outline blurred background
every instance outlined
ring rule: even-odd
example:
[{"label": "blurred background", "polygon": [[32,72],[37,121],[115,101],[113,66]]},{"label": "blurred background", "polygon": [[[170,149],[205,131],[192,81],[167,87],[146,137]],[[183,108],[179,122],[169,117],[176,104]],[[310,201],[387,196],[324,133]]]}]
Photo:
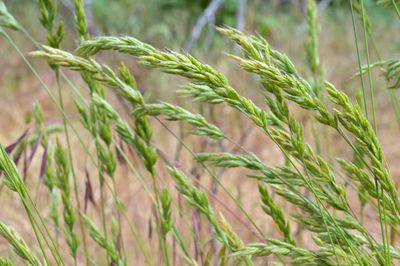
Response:
[{"label": "blurred background", "polygon": [[[302,74],[307,75],[306,68],[301,68],[305,63],[304,43],[307,35],[306,11],[307,1],[301,0],[135,0],[86,0],[86,12],[89,30],[92,36],[103,35],[130,35],[158,48],[189,52],[211,65],[220,67],[222,72],[229,76],[230,63],[224,53],[235,51],[231,43],[216,32],[215,27],[228,25],[248,33],[258,34],[267,39],[270,44],[288,55],[296,64],[300,72],[305,69]],[[355,72],[357,65],[349,2],[340,0],[323,0],[318,2],[320,30],[319,42],[320,42],[319,52],[328,80],[334,80],[339,87],[347,87],[351,84],[357,85],[358,80],[349,80]],[[364,3],[373,22],[373,31],[383,58],[392,57],[398,55],[397,43],[398,39],[398,23],[391,7],[376,6],[376,1],[368,0]],[[29,85],[24,79],[29,77],[27,67],[21,67],[17,73],[14,68],[22,65],[22,61],[3,38],[0,43],[1,47],[0,56],[3,66],[0,71],[3,83],[3,93],[11,95],[20,89],[22,84]],[[38,17],[39,11],[34,0],[6,0],[5,3],[10,11],[33,37],[40,43],[44,43],[46,33],[40,24]],[[72,51],[76,46],[76,35],[73,18],[74,8],[71,0],[59,0],[56,20],[63,21],[66,34],[60,48]],[[151,72],[143,73],[141,67],[134,72],[142,89],[149,95],[155,90],[159,92],[171,86],[163,82],[154,86]],[[28,52],[34,50],[34,45],[17,33],[10,32],[16,39],[21,49]],[[121,58],[114,54],[107,62],[119,62]],[[244,85],[249,81],[239,76],[239,82],[243,80]],[[127,58],[129,64],[134,60]],[[30,91],[24,90],[25,95]],[[243,87],[238,84],[238,89]]]},{"label": "blurred background", "polygon": [[[261,106],[265,106],[262,95],[263,90],[254,77],[242,71],[226,54],[238,53],[238,49],[216,31],[216,26],[228,25],[239,29],[248,34],[257,34],[267,39],[271,46],[287,54],[303,77],[308,78],[312,75],[308,70],[304,46],[307,35],[306,11],[307,1],[301,0],[86,0],[86,11],[91,36],[108,35],[130,35],[158,48],[190,53],[223,73],[235,89]],[[133,58],[110,52],[102,52],[96,59],[116,69],[123,60],[135,76],[139,88],[149,102],[165,101],[174,103],[201,113],[223,129],[231,137],[255,153],[269,165],[282,163],[282,157],[276,147],[257,130],[251,127],[249,121],[231,109],[214,106],[210,108],[191,103],[187,98],[177,96],[176,91],[188,81],[139,66]],[[41,85],[12,46],[0,35],[0,142],[5,145],[10,144],[28,128],[33,128],[32,115],[33,103],[38,102],[43,107],[45,125],[62,124],[61,116]],[[360,80],[353,77],[358,69],[357,58],[350,9],[348,0],[318,0],[320,30],[319,35],[319,57],[325,72],[325,79],[335,84],[337,88],[345,90],[355,102],[360,91]],[[398,182],[400,173],[398,159],[400,155],[399,130],[384,80],[378,71],[374,70],[379,137],[389,164],[393,178]],[[400,57],[400,24],[392,8],[376,5],[376,1],[365,1],[372,28],[382,59],[392,59]],[[121,198],[129,209],[129,213],[140,232],[150,232],[155,223],[151,219],[151,203],[131,173],[123,166],[118,169],[117,183]],[[221,172],[220,178],[266,231],[270,230],[259,205],[257,193],[248,193],[256,190],[256,181],[246,181],[242,170]],[[195,167],[188,152],[184,151],[177,142],[165,133],[159,124],[154,123],[154,141],[159,149],[185,167],[215,192],[219,199],[229,201],[228,197],[216,189],[211,178]],[[6,0],[5,3],[10,12],[38,43],[44,43],[46,34],[38,19],[39,11],[34,0]],[[23,225],[24,215],[20,204],[13,200],[15,196],[7,193],[3,188],[0,210],[0,220],[15,226],[28,242],[34,242],[34,236],[29,233],[29,224]],[[6,31],[32,63],[45,83],[55,90],[56,82],[54,74],[44,60],[28,57],[29,53],[38,49],[22,33]],[[77,45],[72,0],[58,0],[57,20],[64,22],[65,36],[60,48],[73,52]],[[27,183],[33,187],[33,193],[43,207],[47,206],[47,191],[38,178],[42,152],[40,148],[26,173]],[[332,143],[330,152],[335,156],[349,158],[353,156],[351,151],[334,132],[329,132],[329,138]],[[73,93],[64,85],[66,110],[72,121],[80,127],[83,135],[88,134],[79,124]],[[183,139],[198,153],[207,147],[210,152],[221,148],[217,144],[203,142],[203,138],[182,135]],[[75,163],[80,175],[84,175],[86,170],[95,175],[94,167],[89,164],[86,156],[79,152],[79,142],[73,138],[73,144],[77,147]],[[304,111],[294,113],[305,126],[308,142],[312,144],[311,127],[308,121],[309,114]],[[108,99],[118,111],[128,118],[123,102],[115,95],[108,93]],[[246,241],[254,240],[251,233],[239,229],[243,226],[233,220],[233,225]],[[78,73],[64,71],[77,86],[85,86]],[[181,126],[172,122],[167,124],[179,134],[183,132]],[[378,220],[371,220],[371,232],[377,231]],[[160,169],[161,174],[165,176],[166,183],[170,184],[165,169]],[[131,155],[138,168],[142,167],[140,160]],[[110,213],[114,212],[110,195],[108,195]],[[0,254],[6,251],[7,244],[0,245]],[[371,62],[378,59],[371,48]],[[357,32],[362,36],[362,29],[358,20]],[[84,182],[83,177],[80,186],[83,198]],[[224,146],[224,150],[231,150],[230,146]],[[93,184],[95,192],[98,185]],[[227,213],[227,219],[233,218]],[[99,197],[96,191],[95,200]],[[217,210],[222,206],[216,205]]]}]

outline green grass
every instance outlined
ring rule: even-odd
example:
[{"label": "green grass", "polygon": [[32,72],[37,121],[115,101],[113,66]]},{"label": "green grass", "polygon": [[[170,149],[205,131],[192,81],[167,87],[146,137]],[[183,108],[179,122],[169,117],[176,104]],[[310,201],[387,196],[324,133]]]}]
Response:
[{"label": "green grass", "polygon": [[[62,49],[65,35],[64,24],[57,20],[57,1],[41,0],[37,2],[39,22],[47,34],[44,42],[36,41],[0,2],[0,33],[32,72],[45,90],[45,97],[57,110],[59,118],[55,125],[46,123],[44,110],[37,102],[28,120],[30,131],[19,138],[14,144],[0,150],[0,168],[3,174],[1,195],[11,195],[13,201],[23,206],[29,230],[23,235],[31,241],[25,241],[4,221],[11,219],[12,213],[1,217],[0,234],[12,248],[0,262],[5,265],[23,261],[30,265],[48,264],[67,265],[130,265],[135,262],[148,265],[211,265],[255,265],[268,262],[307,265],[393,265],[400,259],[397,237],[400,220],[400,197],[381,144],[384,138],[379,125],[382,114],[376,104],[377,87],[384,83],[374,75],[373,68],[383,71],[394,118],[399,116],[400,107],[395,89],[399,87],[399,62],[385,52],[382,57],[376,42],[373,19],[368,14],[374,3],[364,4],[363,0],[351,2],[346,10],[351,18],[355,44],[353,57],[359,66],[352,71],[361,78],[362,99],[357,102],[346,92],[335,87],[335,80],[328,81],[329,62],[323,61],[319,37],[321,32],[316,2],[309,0],[305,20],[308,26],[307,36],[295,56],[305,59],[300,68],[290,58],[259,35],[247,35],[228,26],[217,28],[218,35],[236,45],[236,53],[215,50],[210,53],[228,53],[226,67],[233,67],[235,74],[247,72],[250,76],[247,86],[255,86],[262,93],[254,100],[237,88],[237,77],[228,77],[213,67],[188,54],[159,49],[134,37],[124,36],[103,36],[91,38],[88,32],[83,0],[74,0],[75,19],[72,23],[77,35],[74,50]],[[146,97],[131,70],[132,63],[126,58],[132,58],[144,67],[159,70],[170,75],[172,82],[158,85],[167,89],[168,99],[174,99],[175,83],[186,82],[176,93],[193,103],[159,102],[163,97]],[[12,39],[19,34],[30,40],[36,49],[27,57]],[[48,61],[46,76],[55,76],[52,85],[48,85],[30,61]],[[103,63],[112,51],[123,55],[107,64]],[[273,153],[274,160],[263,159],[260,150]],[[39,175],[28,169],[32,164],[41,171]],[[339,146],[348,153],[333,152]],[[19,171],[17,166],[21,157],[23,166]],[[246,145],[247,138],[252,138],[251,145]],[[33,160],[41,154],[41,162]],[[248,125],[249,132],[241,123]]]}]

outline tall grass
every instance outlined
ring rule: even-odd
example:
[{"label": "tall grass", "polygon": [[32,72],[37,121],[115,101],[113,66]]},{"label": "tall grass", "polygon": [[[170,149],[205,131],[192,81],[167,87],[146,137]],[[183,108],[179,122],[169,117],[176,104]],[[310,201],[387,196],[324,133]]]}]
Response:
[{"label": "tall grass", "polygon": [[[353,102],[347,94],[325,79],[325,70],[319,56],[318,38],[319,30],[317,7],[314,0],[309,0],[307,13],[308,33],[304,48],[310,77],[303,77],[288,56],[272,47],[264,38],[256,35],[247,35],[231,27],[218,28],[218,32],[239,46],[240,55],[228,55],[240,68],[256,77],[263,90],[262,96],[267,108],[240,94],[222,73],[190,55],[156,48],[133,37],[102,36],[93,38],[88,34],[83,0],[74,0],[77,46],[74,53],[60,49],[64,34],[63,24],[56,21],[57,1],[39,0],[38,5],[40,13],[39,19],[47,34],[45,44],[39,45],[7,10],[4,2],[0,3],[0,32],[18,53],[40,82],[62,117],[62,129],[53,130],[43,123],[43,113],[37,103],[34,108],[35,132],[25,133],[14,143],[6,147],[1,146],[0,163],[4,183],[9,190],[16,193],[25,210],[39,248],[32,242],[32,248],[13,230],[0,221],[0,234],[11,245],[13,252],[30,265],[51,264],[89,264],[132,265],[135,261],[151,265],[209,264],[226,265],[256,265],[266,262],[312,265],[393,265],[400,259],[396,238],[400,221],[400,199],[378,137],[378,116],[376,112],[372,68],[379,67],[384,69],[389,91],[399,87],[399,63],[396,59],[381,60],[374,38],[371,21],[362,0],[350,2],[357,55],[363,95],[362,106]],[[98,61],[96,55],[102,51],[113,51],[132,57],[144,66],[186,78],[189,82],[177,92],[202,106],[221,105],[222,110],[235,110],[261,133],[260,146],[268,139],[276,146],[282,159],[282,164],[272,165],[231,135],[230,128],[223,130],[218,124],[225,114],[215,119],[180,106],[165,102],[149,102],[139,89],[133,74],[124,63],[116,70]],[[8,34],[7,30],[14,30],[28,37],[39,50],[30,53],[30,60],[46,59],[55,75],[58,99]],[[134,207],[127,203],[129,199],[121,194],[119,183],[122,177],[125,186],[137,180],[147,196],[151,209],[149,232],[142,232],[137,226],[141,218],[129,216],[128,210],[146,204],[144,199],[135,202]],[[47,187],[48,205],[40,209],[31,195],[32,189],[23,181],[34,156],[40,147],[43,151],[39,177]],[[241,167],[245,173],[240,182],[254,185],[250,194],[239,198],[233,188],[220,180],[224,170]],[[153,134],[156,128],[187,151],[182,163],[163,151]],[[354,160],[339,157],[331,152],[330,132],[334,132],[354,155]],[[74,107],[79,116],[79,123],[72,122],[67,114],[65,102],[69,88],[74,92]],[[245,203],[247,198],[255,196],[266,218],[261,221],[251,214]],[[312,127],[312,141],[305,135],[306,129],[294,110],[304,110]],[[364,208],[369,208],[376,221],[377,234],[371,231],[364,219]],[[77,86],[62,72],[62,67],[79,73],[84,83]],[[209,189],[202,176],[208,175],[224,192],[227,202],[213,189]],[[186,134],[201,139],[204,147],[198,153],[185,138]],[[26,154],[30,146],[32,151],[21,173],[16,166],[22,154]],[[172,124],[165,121],[176,121],[187,124],[183,135],[175,133]],[[396,93],[390,92],[394,111],[398,116],[399,108]],[[379,62],[372,63],[369,46],[371,41]],[[79,168],[77,153],[85,153],[85,167]],[[0,260],[1,265],[9,265],[15,260],[11,256]],[[235,227],[235,221],[248,231],[248,237]],[[359,26],[362,31],[364,50],[360,49]],[[98,176],[98,183],[92,186],[90,179],[93,174]],[[368,74],[369,100],[363,75]],[[108,93],[119,98],[119,105],[110,100]],[[267,231],[261,223],[268,223],[276,232]],[[129,170],[138,180],[126,179]],[[357,204],[349,194],[358,194]],[[216,211],[218,202],[225,212]],[[353,211],[357,205],[361,208],[360,214]],[[123,177],[118,175],[117,169],[125,171]],[[129,116],[120,111],[123,105]],[[62,203],[62,220],[58,209]],[[367,65],[361,66],[364,55]],[[94,207],[88,211],[89,202]],[[87,164],[94,170],[89,172]]]}]

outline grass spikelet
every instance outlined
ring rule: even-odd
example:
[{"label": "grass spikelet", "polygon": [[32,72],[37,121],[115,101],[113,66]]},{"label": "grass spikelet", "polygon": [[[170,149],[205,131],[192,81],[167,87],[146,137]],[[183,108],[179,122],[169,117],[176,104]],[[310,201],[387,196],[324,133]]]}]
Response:
[{"label": "grass spikelet", "polygon": [[308,33],[306,48],[307,60],[310,66],[310,71],[311,69],[312,73],[317,73],[320,64],[319,60],[318,51],[318,30],[319,32],[317,25],[317,9],[316,4],[314,0],[309,0],[308,3],[307,13]]},{"label": "grass spikelet", "polygon": [[171,207],[171,202],[172,202],[171,198],[167,189],[163,189],[161,193],[160,201],[161,201],[161,210],[162,222],[162,231],[165,236],[171,229],[173,225]]},{"label": "grass spikelet", "polygon": [[[15,19],[8,11],[3,1],[1,1],[0,4],[0,26],[10,28],[17,31],[21,29],[20,25],[18,23]],[[0,33],[2,31],[1,27],[0,29]]]},{"label": "grass spikelet", "polygon": [[193,98],[192,101],[195,102],[200,102],[212,104],[217,104],[222,103],[225,101],[209,87],[204,85],[199,85],[194,83],[190,83],[182,88],[182,89],[178,90],[178,93],[187,97]]},{"label": "grass spikelet", "polygon": [[197,127],[199,129],[189,131],[189,133],[196,135],[205,135],[209,137],[217,140],[221,140],[227,138],[220,129],[214,125],[208,123],[204,117],[198,114],[194,114],[185,109],[184,108],[167,103],[161,103],[159,104],[148,104],[140,107],[133,112],[137,117],[139,112],[143,112],[148,114],[151,116],[158,116],[162,114],[165,115],[167,120],[175,121],[179,121],[181,120],[186,121],[193,126]]},{"label": "grass spikelet", "polygon": [[25,198],[24,187],[22,179],[14,163],[11,161],[3,147],[1,145],[0,156],[0,170],[4,172],[5,177],[4,182],[7,187],[11,190],[20,193],[21,196]]},{"label": "grass spikelet", "polygon": [[2,259],[4,258],[0,258],[0,266],[13,266],[13,265],[10,260],[6,259],[8,258]]},{"label": "grass spikelet", "polygon": [[[225,217],[221,214],[220,215],[218,221],[221,229],[225,234],[227,238],[231,252],[235,252],[241,249],[245,246],[244,245],[243,241],[239,238],[230,224],[226,221]],[[241,260],[242,263],[249,266],[253,264],[251,260],[250,256],[244,256]]]},{"label": "grass spikelet", "polygon": [[273,255],[290,257],[292,259],[289,263],[293,264],[320,265],[338,265],[334,261],[329,258],[333,255],[329,250],[319,252],[315,252],[299,248],[296,247],[288,243],[280,241],[273,239],[266,239],[270,243],[265,244],[261,243],[256,243],[250,244],[234,253],[230,256],[268,256]]},{"label": "grass spikelet", "polygon": [[267,188],[259,184],[258,188],[261,195],[261,198],[263,205],[261,206],[265,213],[269,215],[275,222],[278,226],[281,231],[284,235],[284,241],[291,244],[296,245],[291,232],[289,223],[286,218],[282,210],[275,202],[271,196],[270,193]]},{"label": "grass spikelet", "polygon": [[264,167],[263,163],[249,156],[243,155],[236,155],[229,153],[219,153],[221,154],[213,153],[214,154],[208,153],[197,153],[195,159],[199,162],[206,162],[206,161],[215,166],[228,168],[243,167],[254,170],[262,170]]},{"label": "grass spikelet", "polygon": [[64,36],[63,23],[59,23],[54,33],[53,29],[55,25],[55,19],[57,11],[57,1],[51,0],[36,0],[41,14],[40,21],[43,26],[47,31],[47,39],[46,44],[52,47],[58,48]]},{"label": "grass spikelet", "polygon": [[86,17],[85,13],[84,6],[85,5],[84,0],[74,0],[75,14],[75,26],[78,32],[79,37],[81,41],[88,39],[89,39],[89,35],[87,32],[87,24]]},{"label": "grass spikelet", "polygon": [[[182,193],[189,204],[197,208],[200,212],[204,214],[212,225],[214,229],[214,233],[217,240],[221,242],[231,253],[237,248],[238,244],[241,245],[238,236],[232,231],[230,226],[227,225],[226,220],[223,228],[221,228],[218,222],[215,214],[209,202],[207,194],[191,185],[186,175],[181,171],[176,168],[168,168],[169,173],[173,178],[176,183],[176,187],[179,192]],[[231,235],[229,236],[225,233],[227,232]]]},{"label": "grass spikelet", "polygon": [[67,159],[67,155],[61,144],[57,138],[57,144],[54,155],[54,159],[56,166],[56,173],[57,179],[56,185],[61,191],[61,195],[62,201],[64,208],[63,212],[65,227],[65,237],[67,241],[70,251],[72,257],[76,260],[76,255],[79,245],[79,241],[76,234],[74,230],[74,226],[76,219],[72,201],[70,197],[70,190],[69,179],[70,169],[69,164]]},{"label": "grass spikelet", "polygon": [[114,243],[109,240],[108,240],[102,235],[100,231],[97,227],[88,217],[83,214],[81,214],[85,223],[86,226],[89,231],[89,233],[93,240],[101,247],[106,250],[107,253],[116,264],[117,265],[125,265],[122,259],[121,259]]},{"label": "grass spikelet", "polygon": [[[369,65],[370,69],[375,68],[379,68],[380,71],[382,76],[384,76],[387,84],[387,88],[390,89],[396,89],[400,88],[400,60],[397,59],[386,61],[379,61]],[[361,71],[361,74],[365,74],[368,70],[368,66],[362,66]],[[359,76],[360,72],[359,72],[353,77]]]},{"label": "grass spikelet", "polygon": [[23,259],[30,265],[35,265],[33,266],[41,265],[40,261],[33,255],[25,242],[15,230],[8,227],[4,224],[0,222],[0,235],[6,239],[9,244],[13,247],[13,249],[17,255]]},{"label": "grass spikelet", "polygon": [[400,88],[400,60],[390,60],[383,65],[385,71],[384,72],[388,87],[388,89],[396,89]]}]

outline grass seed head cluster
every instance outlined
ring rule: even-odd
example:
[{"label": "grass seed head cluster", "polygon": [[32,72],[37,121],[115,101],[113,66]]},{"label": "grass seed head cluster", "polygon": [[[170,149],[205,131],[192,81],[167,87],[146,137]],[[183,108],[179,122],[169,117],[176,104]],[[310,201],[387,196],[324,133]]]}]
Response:
[{"label": "grass seed head cluster", "polygon": [[[318,43],[319,28],[317,6],[314,0],[309,0],[306,15],[308,27],[305,51],[310,77],[303,77],[286,55],[275,49],[262,37],[243,33],[231,27],[218,28],[218,32],[237,45],[240,55],[228,55],[242,70],[255,75],[263,89],[263,99],[268,109],[240,94],[222,73],[188,54],[161,50],[132,37],[118,37],[106,36],[91,38],[88,33],[83,0],[75,0],[75,26],[78,36],[78,45],[74,53],[60,49],[64,36],[63,23],[56,20],[57,1],[38,0],[39,20],[47,34],[44,44],[30,54],[34,60],[46,59],[57,79],[58,99],[48,90],[49,96],[62,113],[62,128],[52,129],[44,124],[40,104],[34,106],[35,132],[30,138],[24,136],[13,145],[0,149],[0,165],[2,180],[9,190],[17,194],[23,206],[39,247],[30,248],[18,234],[0,221],[0,234],[10,245],[15,253],[30,265],[52,264],[65,265],[71,260],[76,264],[98,263],[98,256],[89,245],[92,241],[103,250],[105,263],[112,265],[128,265],[132,264],[131,249],[149,265],[156,265],[160,258],[165,265],[175,265],[177,260],[191,265],[216,263],[254,265],[259,257],[297,265],[391,265],[400,259],[396,238],[400,221],[400,198],[386,162],[375,125],[371,124],[366,107],[353,103],[348,95],[325,79],[325,71],[319,58]],[[223,105],[240,113],[278,148],[284,162],[273,166],[233,139],[207,116],[168,102],[150,103],[138,88],[134,76],[123,62],[117,71],[97,60],[96,55],[101,51],[113,51],[130,56],[146,67],[158,69],[168,74],[188,78],[188,83],[177,93],[205,106]],[[228,213],[245,217],[244,225],[252,230],[252,242],[245,241],[227,217],[215,210],[216,191],[208,189],[196,175],[196,170],[189,171],[175,160],[169,160],[158,147],[153,131],[155,122],[166,132],[170,132],[191,156],[190,161],[203,169],[202,175],[209,174],[232,200],[235,211],[228,207]],[[151,200],[151,223],[155,224],[154,229],[160,253],[158,259],[144,233],[137,230],[134,217],[128,216],[126,206],[117,189],[118,167],[132,171]],[[279,231],[273,237],[259,226],[230,188],[220,181],[218,174],[229,168],[243,168],[250,172],[240,182],[256,181],[253,192],[258,194],[260,208]],[[24,179],[16,165],[21,152],[29,146],[33,143],[29,163],[40,145],[43,150],[40,177],[48,189],[49,207],[48,215],[39,210]],[[217,143],[229,143],[236,148],[231,150],[194,152],[181,136],[176,135],[164,120],[184,122],[192,128],[184,132]],[[375,66],[384,71],[388,89],[398,89],[400,81],[398,60],[380,60],[376,63],[359,68],[358,73],[361,78]],[[70,143],[77,137],[97,175],[100,201],[96,204],[87,169],[78,169],[73,155],[76,147]],[[365,227],[362,217],[354,212],[347,193],[356,191],[362,208],[369,206],[377,217],[381,234],[379,239]],[[355,155],[356,160],[331,157],[327,131],[335,132]],[[74,100],[80,123],[86,132],[78,131],[65,113],[64,104],[66,95],[63,78],[77,95]],[[0,34],[12,44],[6,28],[28,34],[8,11],[4,3],[0,3]],[[362,0],[350,4],[362,23],[365,36],[372,36],[372,25]],[[313,128],[312,143],[306,138],[304,125],[294,114],[293,107],[298,107],[308,114]],[[64,68],[80,73],[86,89],[76,87],[63,72]],[[198,223],[207,224],[213,248],[203,257],[206,241]],[[119,107],[109,101],[107,93],[117,95],[126,106],[130,116],[122,115]],[[87,178],[83,205],[78,186],[83,176]],[[86,212],[89,200],[99,211],[99,219]],[[60,241],[66,241],[70,258],[61,250]],[[302,245],[301,235],[312,239],[313,245]],[[12,257],[0,259],[0,265],[12,265]],[[127,231],[136,242],[131,246],[126,239]],[[90,143],[83,141],[80,134],[89,134]],[[188,225],[187,231],[178,226],[177,220]],[[143,167],[130,159],[137,156]],[[109,205],[116,210],[107,216]],[[175,189],[170,186],[166,179],[173,181]],[[62,204],[62,219],[58,210]],[[66,142],[58,140],[61,135]],[[194,241],[193,247],[187,243]]]}]

